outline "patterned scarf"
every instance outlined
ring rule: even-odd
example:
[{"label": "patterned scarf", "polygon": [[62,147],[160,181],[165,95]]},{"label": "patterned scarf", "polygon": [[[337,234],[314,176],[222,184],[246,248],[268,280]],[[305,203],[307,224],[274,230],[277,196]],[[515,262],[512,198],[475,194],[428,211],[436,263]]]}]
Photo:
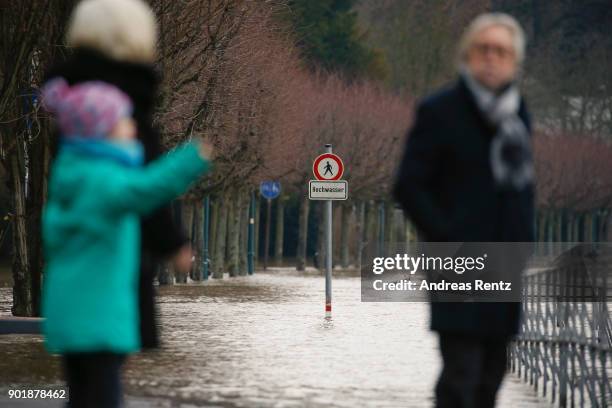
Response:
[{"label": "patterned scarf", "polygon": [[518,114],[520,103],[520,96],[518,88],[514,82],[498,95],[483,86],[475,80],[466,67],[462,67],[461,74],[474,97],[477,105],[485,120],[497,129],[492,141],[490,151],[490,162],[492,173],[497,184],[500,188],[518,191],[533,183],[534,174],[533,158],[530,143],[529,133]]}]

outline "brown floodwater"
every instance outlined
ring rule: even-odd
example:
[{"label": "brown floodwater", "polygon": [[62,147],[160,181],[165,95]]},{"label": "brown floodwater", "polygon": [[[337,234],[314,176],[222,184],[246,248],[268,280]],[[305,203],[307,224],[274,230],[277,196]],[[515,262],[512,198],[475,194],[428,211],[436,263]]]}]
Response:
[{"label": "brown floodwater", "polygon": [[[324,319],[324,278],[317,273],[301,274],[288,269],[274,269],[251,276],[180,285],[160,287],[158,300],[161,317],[163,346],[161,350],[132,356],[123,375],[130,406],[296,407],[432,407],[432,391],[440,366],[435,335],[428,331],[428,305],[423,303],[362,303],[360,296],[360,278],[352,276],[335,277],[333,284],[333,319]],[[0,390],[5,397],[8,388],[62,387],[60,360],[45,353],[41,336],[8,335],[0,337]],[[538,399],[530,388],[508,374],[500,394],[499,407],[549,406],[542,399]],[[11,287],[0,287],[0,315],[10,315]],[[0,398],[0,406],[8,400]]]}]

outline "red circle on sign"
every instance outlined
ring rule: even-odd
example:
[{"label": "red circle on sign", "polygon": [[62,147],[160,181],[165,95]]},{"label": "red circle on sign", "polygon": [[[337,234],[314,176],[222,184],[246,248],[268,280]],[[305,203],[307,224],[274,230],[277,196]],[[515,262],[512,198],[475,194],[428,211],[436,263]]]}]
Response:
[{"label": "red circle on sign", "polygon": [[[313,173],[315,177],[319,180],[324,181],[329,181],[338,180],[342,177],[344,170],[344,166],[342,161],[339,156],[331,153],[322,154],[316,158],[313,164]],[[338,166],[338,171],[336,175],[332,178],[325,178],[319,173],[318,168],[319,163],[324,159],[328,159],[332,160],[336,162]]]}]

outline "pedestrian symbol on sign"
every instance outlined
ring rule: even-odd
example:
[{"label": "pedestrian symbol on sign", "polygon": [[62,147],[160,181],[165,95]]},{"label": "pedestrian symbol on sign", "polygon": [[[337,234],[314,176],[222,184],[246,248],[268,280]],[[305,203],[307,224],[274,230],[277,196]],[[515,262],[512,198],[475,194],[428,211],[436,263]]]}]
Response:
[{"label": "pedestrian symbol on sign", "polygon": [[328,161],[326,163],[324,175],[325,177],[329,172],[330,176],[333,176],[332,167],[328,159]]},{"label": "pedestrian symbol on sign", "polygon": [[313,173],[317,180],[326,181],[333,181],[340,180],[344,171],[344,167],[341,159],[337,155],[330,153],[325,153],[316,158],[313,164]]}]

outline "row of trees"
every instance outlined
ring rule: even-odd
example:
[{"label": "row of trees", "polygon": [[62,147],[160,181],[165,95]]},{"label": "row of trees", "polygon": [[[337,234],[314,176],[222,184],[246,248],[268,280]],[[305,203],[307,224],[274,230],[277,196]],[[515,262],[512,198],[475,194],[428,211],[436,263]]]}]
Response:
[{"label": "row of trees", "polygon": [[[355,197],[380,194],[385,188],[380,182],[391,169],[397,152],[393,145],[403,134],[409,120],[409,104],[370,82],[361,82],[355,77],[351,86],[338,76],[315,71],[304,65],[294,42],[290,25],[283,18],[285,2],[256,3],[238,0],[196,0],[188,2],[152,0],[151,4],[158,16],[160,33],[158,66],[163,75],[157,121],[163,132],[165,144],[170,147],[195,135],[203,135],[216,146],[215,171],[181,199],[182,220],[191,232],[201,261],[202,197],[213,197],[214,250],[218,277],[225,270],[233,273],[240,268],[237,254],[245,224],[247,198],[254,185],[265,179],[282,179],[286,194],[304,194],[310,174],[311,161],[324,143],[334,143],[346,159]],[[0,146],[2,165],[6,172],[13,204],[10,219],[13,235],[14,315],[30,315],[38,313],[41,274],[43,263],[40,236],[40,216],[46,193],[46,182],[51,154],[51,124],[33,101],[33,96],[48,65],[70,53],[61,44],[73,2],[37,1],[10,4],[2,7],[2,33],[0,78],[2,82]],[[308,202],[304,201],[302,212],[305,224],[308,219]]]},{"label": "row of trees", "polygon": [[[160,32],[158,67],[163,76],[156,121],[163,131],[164,141],[168,148],[195,135],[202,135],[216,146],[215,171],[180,199],[181,220],[191,235],[197,253],[191,279],[202,278],[203,198],[211,198],[210,253],[214,278],[246,272],[246,235],[249,201],[261,180],[281,180],[284,192],[276,209],[275,254],[280,259],[287,244],[296,247],[298,270],[306,266],[308,245],[315,245],[322,257],[322,231],[313,230],[309,219],[318,218],[319,206],[308,201],[306,190],[314,157],[322,152],[323,145],[330,142],[346,164],[345,178],[350,181],[350,201],[336,205],[337,257],[339,265],[359,265],[363,248],[382,239],[388,241],[414,239],[414,232],[390,199],[389,191],[411,117],[414,96],[444,76],[439,57],[449,50],[407,36],[395,46],[414,49],[414,82],[406,92],[390,90],[374,78],[384,78],[386,60],[374,49],[359,43],[362,33],[358,28],[352,1],[328,0],[320,2],[298,1],[193,0],[187,1],[149,0],[158,17]],[[43,263],[40,236],[40,213],[45,200],[47,172],[51,156],[50,124],[31,98],[50,62],[70,53],[61,43],[73,1],[34,0],[30,2],[14,2],[0,6],[0,90],[0,159],[7,176],[12,209],[9,219],[13,238],[14,315],[30,315],[38,313],[41,274]],[[538,134],[535,139],[540,214],[571,208],[578,212],[610,207],[612,150],[605,142],[583,137],[562,137],[557,131]],[[294,227],[285,222],[285,205],[296,201],[299,214]],[[171,270],[160,272],[160,283],[187,280],[186,276],[173,276]],[[458,22],[470,17],[469,9],[450,9]],[[312,19],[324,19],[312,36],[305,35]],[[451,27],[434,24],[447,39],[453,37]],[[337,61],[335,48],[344,49],[351,56]],[[433,12],[408,6],[415,16]],[[397,3],[390,0],[380,4],[396,11]],[[449,11],[445,2],[440,2],[441,10]],[[419,58],[431,65],[418,66]],[[429,38],[424,31],[417,38]]]},{"label": "row of trees", "polygon": [[[375,54],[357,44],[349,10],[339,2],[321,2],[317,5],[306,2],[270,3],[240,7],[238,3],[224,2],[217,8],[202,8],[194,11],[160,0],[153,3],[160,17],[162,37],[160,65],[164,71],[163,103],[158,116],[169,145],[197,133],[202,133],[214,143],[217,151],[214,173],[182,200],[182,219],[186,228],[192,232],[194,247],[199,251],[196,258],[200,262],[203,220],[202,198],[206,195],[212,197],[210,247],[213,277],[222,277],[224,272],[234,275],[245,273],[247,211],[252,190],[263,180],[273,179],[282,181],[284,200],[293,195],[300,196],[299,226],[296,241],[299,270],[305,267],[310,207],[306,190],[311,175],[311,162],[326,143],[332,143],[344,159],[348,170],[345,177],[351,179],[351,197],[364,199],[381,196],[389,188],[385,183],[392,172],[399,153],[397,145],[410,121],[410,102],[389,93],[378,84],[364,80],[373,71],[357,69],[360,63],[375,65]],[[304,38],[303,27],[323,7],[332,12],[328,22],[319,34],[321,41]],[[345,41],[343,48],[355,59],[354,63],[343,66],[329,45],[320,45],[322,41]],[[276,253],[282,253],[282,221],[277,223]],[[182,21],[179,31],[167,32],[164,21]],[[202,275],[202,263],[197,261],[191,274],[196,279]],[[165,270],[160,276],[160,282],[172,282],[171,271]],[[176,280],[185,282],[186,276],[176,276]]]}]

